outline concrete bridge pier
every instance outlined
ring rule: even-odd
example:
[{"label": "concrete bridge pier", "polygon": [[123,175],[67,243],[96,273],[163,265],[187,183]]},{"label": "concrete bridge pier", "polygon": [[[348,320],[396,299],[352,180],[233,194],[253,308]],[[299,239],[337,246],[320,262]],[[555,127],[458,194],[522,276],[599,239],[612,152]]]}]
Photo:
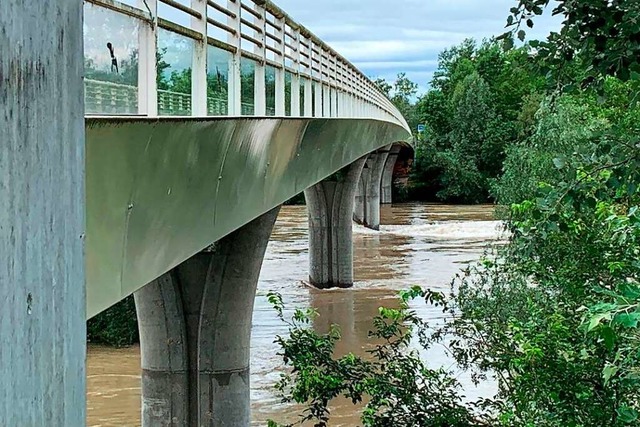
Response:
[{"label": "concrete bridge pier", "polygon": [[85,358],[86,350],[85,309],[86,305],[84,241],[85,225],[85,140],[83,114],[82,2],[77,0],[55,0],[28,2],[17,0],[0,0],[0,163],[0,299],[3,303],[0,314],[0,426],[85,426]]},{"label": "concrete bridge pier", "polygon": [[135,293],[135,299],[140,331],[142,366],[142,426],[147,427],[155,426],[212,427],[248,427],[251,421],[249,372],[251,323],[257,283],[266,247],[280,207],[266,213],[217,242],[206,251],[200,252]]},{"label": "concrete bridge pier", "polygon": [[391,146],[387,146],[377,151],[372,153],[368,157],[359,181],[355,201],[355,206],[353,214],[353,220],[362,225],[374,230],[379,230],[380,222],[381,182],[384,168]]},{"label": "concrete bridge pier", "polygon": [[335,287],[351,287],[353,283],[353,256],[352,219],[354,207],[354,197],[367,156],[357,160],[331,177],[324,180],[305,190],[305,195],[309,218],[309,258],[310,262],[309,279],[311,284],[321,289]]},{"label": "concrete bridge pier", "polygon": [[390,150],[386,161],[384,165],[381,181],[381,204],[392,204],[393,179],[393,175],[394,169],[401,147],[398,145],[393,145]]}]

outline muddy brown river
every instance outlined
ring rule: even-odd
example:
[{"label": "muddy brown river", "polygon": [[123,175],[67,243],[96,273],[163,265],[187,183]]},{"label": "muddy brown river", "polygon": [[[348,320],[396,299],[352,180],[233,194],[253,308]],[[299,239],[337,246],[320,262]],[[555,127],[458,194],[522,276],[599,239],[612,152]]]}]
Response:
[{"label": "muddy brown river", "polygon": [[[296,421],[299,408],[282,404],[273,387],[283,369],[274,340],[275,335],[286,333],[286,327],[280,323],[266,299],[269,290],[281,293],[288,309],[314,307],[320,315],[313,325],[318,331],[326,331],[330,324],[339,324],[343,337],[336,351],[341,354],[351,352],[363,355],[370,344],[367,335],[379,306],[395,306],[397,291],[416,285],[447,291],[452,277],[462,268],[479,257],[487,246],[498,239],[500,224],[493,219],[493,206],[456,206],[429,204],[402,204],[382,207],[380,233],[354,225],[355,261],[355,286],[350,290],[315,291],[304,284],[308,271],[307,248],[307,218],[305,207],[283,206],[269,244],[259,282],[253,317],[251,374],[253,426],[265,426],[267,418],[281,422]],[[140,370],[139,347],[116,349],[90,345],[88,351],[87,386],[88,390],[87,425],[96,427],[140,425]],[[360,426],[358,410],[347,401],[337,401],[332,408],[332,426]],[[465,386],[465,393],[468,398],[491,395],[494,384],[487,383],[475,388],[462,372],[459,379]],[[431,366],[451,366],[451,361],[443,350],[436,348],[424,355]],[[441,316],[440,312],[417,302],[414,307],[422,318],[437,322]]]}]

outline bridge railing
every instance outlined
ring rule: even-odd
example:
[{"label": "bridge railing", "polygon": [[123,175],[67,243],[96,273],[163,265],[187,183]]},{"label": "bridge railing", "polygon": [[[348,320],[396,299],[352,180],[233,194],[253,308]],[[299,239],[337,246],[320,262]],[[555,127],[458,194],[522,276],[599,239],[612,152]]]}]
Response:
[{"label": "bridge railing", "polygon": [[[133,115],[138,114],[137,108],[138,102],[138,90],[137,86],[90,79],[85,79],[85,110],[87,114]],[[189,115],[191,110],[191,94],[162,90],[158,90],[158,115]],[[217,96],[207,96],[207,116],[223,116],[228,114],[228,99]],[[253,115],[254,109],[252,104],[242,103],[242,115]],[[274,116],[275,110],[267,107],[267,115]]]},{"label": "bridge railing", "polygon": [[190,115],[267,116],[373,118],[394,122],[407,128],[406,121],[385,95],[361,72],[347,60],[272,3],[264,0],[100,0],[85,0],[84,10],[85,62],[85,96],[88,114]]}]

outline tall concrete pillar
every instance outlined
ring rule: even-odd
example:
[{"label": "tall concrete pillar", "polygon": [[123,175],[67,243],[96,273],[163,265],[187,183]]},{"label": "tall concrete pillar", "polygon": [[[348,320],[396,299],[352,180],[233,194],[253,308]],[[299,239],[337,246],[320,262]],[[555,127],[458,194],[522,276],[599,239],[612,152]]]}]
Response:
[{"label": "tall concrete pillar", "polygon": [[354,204],[353,221],[359,224],[364,224],[364,218],[367,217],[366,203],[367,185],[366,183],[370,182],[371,171],[373,162],[370,155],[367,155],[365,163],[362,172],[358,180],[356,192],[354,200]]},{"label": "tall concrete pillar", "polygon": [[349,287],[353,285],[353,254],[352,221],[354,206],[354,199],[359,179],[367,157],[362,157],[333,176],[305,190],[305,195],[309,218],[309,259],[310,263],[309,276],[310,283],[318,288]]},{"label": "tall concrete pillar", "polygon": [[393,175],[394,169],[400,150],[400,146],[394,145],[390,150],[389,154],[385,163],[381,180],[381,204],[392,204],[393,179]]},{"label": "tall concrete pillar", "polygon": [[355,206],[353,216],[354,221],[374,230],[378,230],[380,225],[380,206],[381,200],[380,195],[382,174],[391,146],[388,146],[369,155],[359,181],[355,201]]},{"label": "tall concrete pillar", "polygon": [[54,0],[30,2],[19,0],[0,0],[0,175],[0,299],[3,303],[0,315],[0,426],[79,426],[85,424],[85,363],[86,347],[84,249],[85,216],[84,183],[84,139],[82,2],[77,0]]},{"label": "tall concrete pillar", "polygon": [[279,206],[217,242],[208,250],[195,255],[134,294],[140,330],[142,365],[142,426],[227,427],[248,427],[251,421],[249,372],[251,323],[257,283],[266,247],[279,210]]}]

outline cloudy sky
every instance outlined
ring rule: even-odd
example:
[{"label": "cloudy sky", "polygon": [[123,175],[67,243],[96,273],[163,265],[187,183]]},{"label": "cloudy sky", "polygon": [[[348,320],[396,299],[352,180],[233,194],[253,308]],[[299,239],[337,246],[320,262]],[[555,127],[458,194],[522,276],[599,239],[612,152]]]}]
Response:
[{"label": "cloudy sky", "polygon": [[[510,7],[516,4],[514,0],[313,0],[274,0],[280,7],[351,61],[368,75],[393,80],[398,72],[406,72],[409,77],[420,85],[421,91],[425,90],[437,65],[437,56],[440,51],[469,37],[480,39],[502,33]],[[529,35],[540,38],[544,37],[553,29],[557,29],[559,20],[548,17],[541,17]]]}]

